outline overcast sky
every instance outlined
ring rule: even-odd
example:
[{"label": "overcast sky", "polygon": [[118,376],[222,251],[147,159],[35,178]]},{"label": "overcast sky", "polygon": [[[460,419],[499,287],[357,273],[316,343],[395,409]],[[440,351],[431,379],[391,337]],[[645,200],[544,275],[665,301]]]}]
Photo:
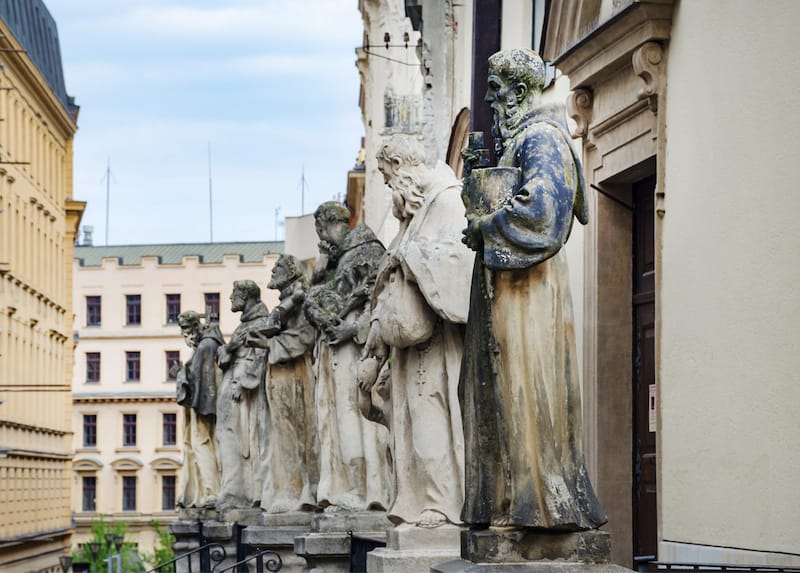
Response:
[{"label": "overcast sky", "polygon": [[307,181],[305,213],[346,190],[346,173],[354,164],[363,132],[358,105],[359,82],[353,49],[361,43],[362,25],[355,0],[44,0],[58,25],[67,90],[80,107],[74,151],[74,199],[89,201],[81,224],[94,226],[94,245],[105,245],[106,187],[104,176],[109,158],[112,173],[108,244],[209,241],[208,146],[210,141],[213,190],[213,241],[275,240],[275,208],[280,208],[280,217],[301,214],[300,181],[303,164]]}]

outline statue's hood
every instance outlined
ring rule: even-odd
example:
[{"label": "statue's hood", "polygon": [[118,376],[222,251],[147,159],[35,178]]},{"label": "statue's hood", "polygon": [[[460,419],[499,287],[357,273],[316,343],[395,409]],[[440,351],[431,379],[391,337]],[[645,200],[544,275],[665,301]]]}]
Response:
[{"label": "statue's hood", "polygon": [[342,242],[341,251],[345,252],[361,245],[372,242],[378,241],[377,237],[373,231],[369,227],[362,223],[350,230]]}]

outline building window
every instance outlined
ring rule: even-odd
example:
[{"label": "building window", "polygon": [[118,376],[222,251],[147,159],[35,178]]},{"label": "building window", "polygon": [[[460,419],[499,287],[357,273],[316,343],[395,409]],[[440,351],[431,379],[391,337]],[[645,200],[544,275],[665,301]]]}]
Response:
[{"label": "building window", "polygon": [[131,325],[141,325],[141,295],[126,295],[126,324]]},{"label": "building window", "polygon": [[123,414],[123,446],[131,447],[136,446],[137,432],[137,414]]},{"label": "building window", "polygon": [[86,352],[86,383],[95,383],[100,382],[100,377],[101,373],[100,366],[100,352]]},{"label": "building window", "polygon": [[96,447],[97,443],[97,416],[94,414],[83,415],[83,447]]},{"label": "building window", "polygon": [[101,296],[86,296],[86,326],[101,326]]},{"label": "building window", "polygon": [[178,323],[178,317],[181,311],[181,294],[166,294],[166,322],[169,324]]},{"label": "building window", "polygon": [[126,381],[140,381],[140,351],[126,351]]},{"label": "building window", "polygon": [[171,511],[175,509],[176,505],[176,477],[173,475],[164,475],[162,478],[162,510],[167,511]]},{"label": "building window", "polygon": [[123,487],[122,496],[122,511],[136,511],[136,484],[137,478],[134,476],[122,476],[123,483],[122,486]]},{"label": "building window", "polygon": [[96,476],[84,476],[82,479],[82,511],[87,512],[92,512],[96,511]]},{"label": "building window", "polygon": [[219,293],[204,293],[205,303],[205,313],[210,322],[219,322],[220,302],[220,297]]},{"label": "building window", "polygon": [[180,351],[165,351],[166,363],[166,369],[167,375],[166,379],[169,381],[174,381],[177,379],[177,375],[180,364]]},{"label": "building window", "polygon": [[164,413],[163,416],[162,433],[164,446],[176,445],[177,439],[177,422],[175,413]]}]

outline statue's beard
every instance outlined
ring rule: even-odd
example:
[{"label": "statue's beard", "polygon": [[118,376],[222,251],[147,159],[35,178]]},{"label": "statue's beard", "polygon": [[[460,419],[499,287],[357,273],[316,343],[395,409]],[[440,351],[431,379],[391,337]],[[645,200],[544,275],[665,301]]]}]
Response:
[{"label": "statue's beard", "polygon": [[393,214],[396,218],[402,221],[412,218],[422,205],[424,200],[423,192],[410,174],[406,174],[400,173],[393,178],[391,188],[392,188]]},{"label": "statue's beard", "polygon": [[495,141],[495,152],[502,153],[504,142],[510,138],[511,132],[520,122],[522,115],[515,98],[511,97],[504,102],[496,101],[492,106],[494,113],[494,119],[492,131]]},{"label": "statue's beard", "polygon": [[281,280],[271,279],[269,283],[267,284],[267,288],[277,290],[283,290],[287,286],[293,282],[294,278],[285,279]]}]

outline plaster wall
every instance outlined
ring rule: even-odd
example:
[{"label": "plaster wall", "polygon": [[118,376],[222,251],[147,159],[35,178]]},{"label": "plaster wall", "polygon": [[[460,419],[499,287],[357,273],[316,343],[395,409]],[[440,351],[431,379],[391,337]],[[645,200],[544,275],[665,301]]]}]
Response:
[{"label": "plaster wall", "polygon": [[[177,324],[166,322],[166,294],[181,294],[181,310],[205,311],[204,293],[220,293],[220,327],[226,341],[239,323],[240,314],[231,312],[229,298],[234,280],[255,280],[262,289],[262,299],[270,310],[278,304],[278,292],[265,287],[278,254],[269,253],[258,262],[240,262],[238,255],[225,255],[220,263],[200,263],[197,256],[183,256],[181,264],[159,264],[156,257],[142,256],[141,264],[120,265],[117,258],[104,258],[100,266],[81,266],[77,258],[73,264],[75,283],[73,299],[78,337],[72,381],[73,401],[72,423],[75,458],[70,483],[72,487],[71,506],[75,516],[74,546],[88,540],[92,521],[103,515],[106,520],[128,523],[127,540],[137,543],[140,552],[151,552],[158,538],[150,523],[154,518],[164,524],[178,516],[174,509],[163,509],[163,476],[176,476],[176,495],[181,491],[183,427],[183,409],[175,403],[175,381],[168,381],[165,351],[179,351],[182,362],[190,359],[191,351],[185,344]],[[122,488],[124,476],[136,476],[136,511],[122,511]],[[129,294],[139,294],[141,298],[141,325],[126,325],[125,296]],[[83,511],[83,476],[95,476],[97,487],[95,511]],[[101,295],[101,325],[86,326],[86,296]],[[136,446],[123,446],[123,414],[137,414]],[[126,381],[126,351],[140,351],[140,381]],[[88,414],[97,416],[97,444],[89,447],[84,446],[83,417]],[[164,444],[162,416],[166,413],[176,414],[177,438],[174,444]],[[100,352],[100,382],[87,382],[87,352]]]},{"label": "plaster wall", "polygon": [[305,261],[316,259],[319,253],[318,248],[318,238],[316,233],[315,222],[313,214],[305,214],[301,216],[291,217],[285,217],[285,231],[284,252]]},{"label": "plaster wall", "polygon": [[[800,299],[797,295],[799,239],[796,218],[800,209],[795,156],[800,144],[800,68],[792,62],[800,4],[793,1],[754,2],[717,0],[679,3],[675,9],[668,64],[665,216],[663,220],[662,322],[660,388],[661,553],[670,542],[785,553],[783,563],[800,561],[800,494],[796,485],[800,471],[800,431],[796,406],[800,398]],[[728,557],[714,554],[718,562]]]},{"label": "plaster wall", "polygon": [[[398,223],[391,213],[391,194],[384,184],[382,174],[378,171],[376,155],[389,131],[386,127],[385,94],[391,93],[398,98],[405,97],[410,105],[405,109],[411,118],[405,133],[420,135],[422,114],[422,75],[416,48],[420,33],[414,31],[410,21],[405,15],[404,1],[400,0],[361,0],[358,5],[363,17],[365,38],[372,47],[357,50],[357,61],[361,82],[361,107],[365,133],[365,170],[364,221],[386,246],[397,233]],[[390,33],[390,45],[399,47],[385,48],[382,42],[385,33]],[[409,33],[408,49],[404,47],[403,37],[404,31]]]},{"label": "plaster wall", "polygon": [[72,248],[85,203],[72,200],[72,140],[77,126],[7,24],[0,18],[0,154],[3,160],[0,169],[0,570],[11,573],[58,568],[58,556],[66,552],[70,538],[70,399],[69,384],[73,358],[71,334],[72,304]]}]

